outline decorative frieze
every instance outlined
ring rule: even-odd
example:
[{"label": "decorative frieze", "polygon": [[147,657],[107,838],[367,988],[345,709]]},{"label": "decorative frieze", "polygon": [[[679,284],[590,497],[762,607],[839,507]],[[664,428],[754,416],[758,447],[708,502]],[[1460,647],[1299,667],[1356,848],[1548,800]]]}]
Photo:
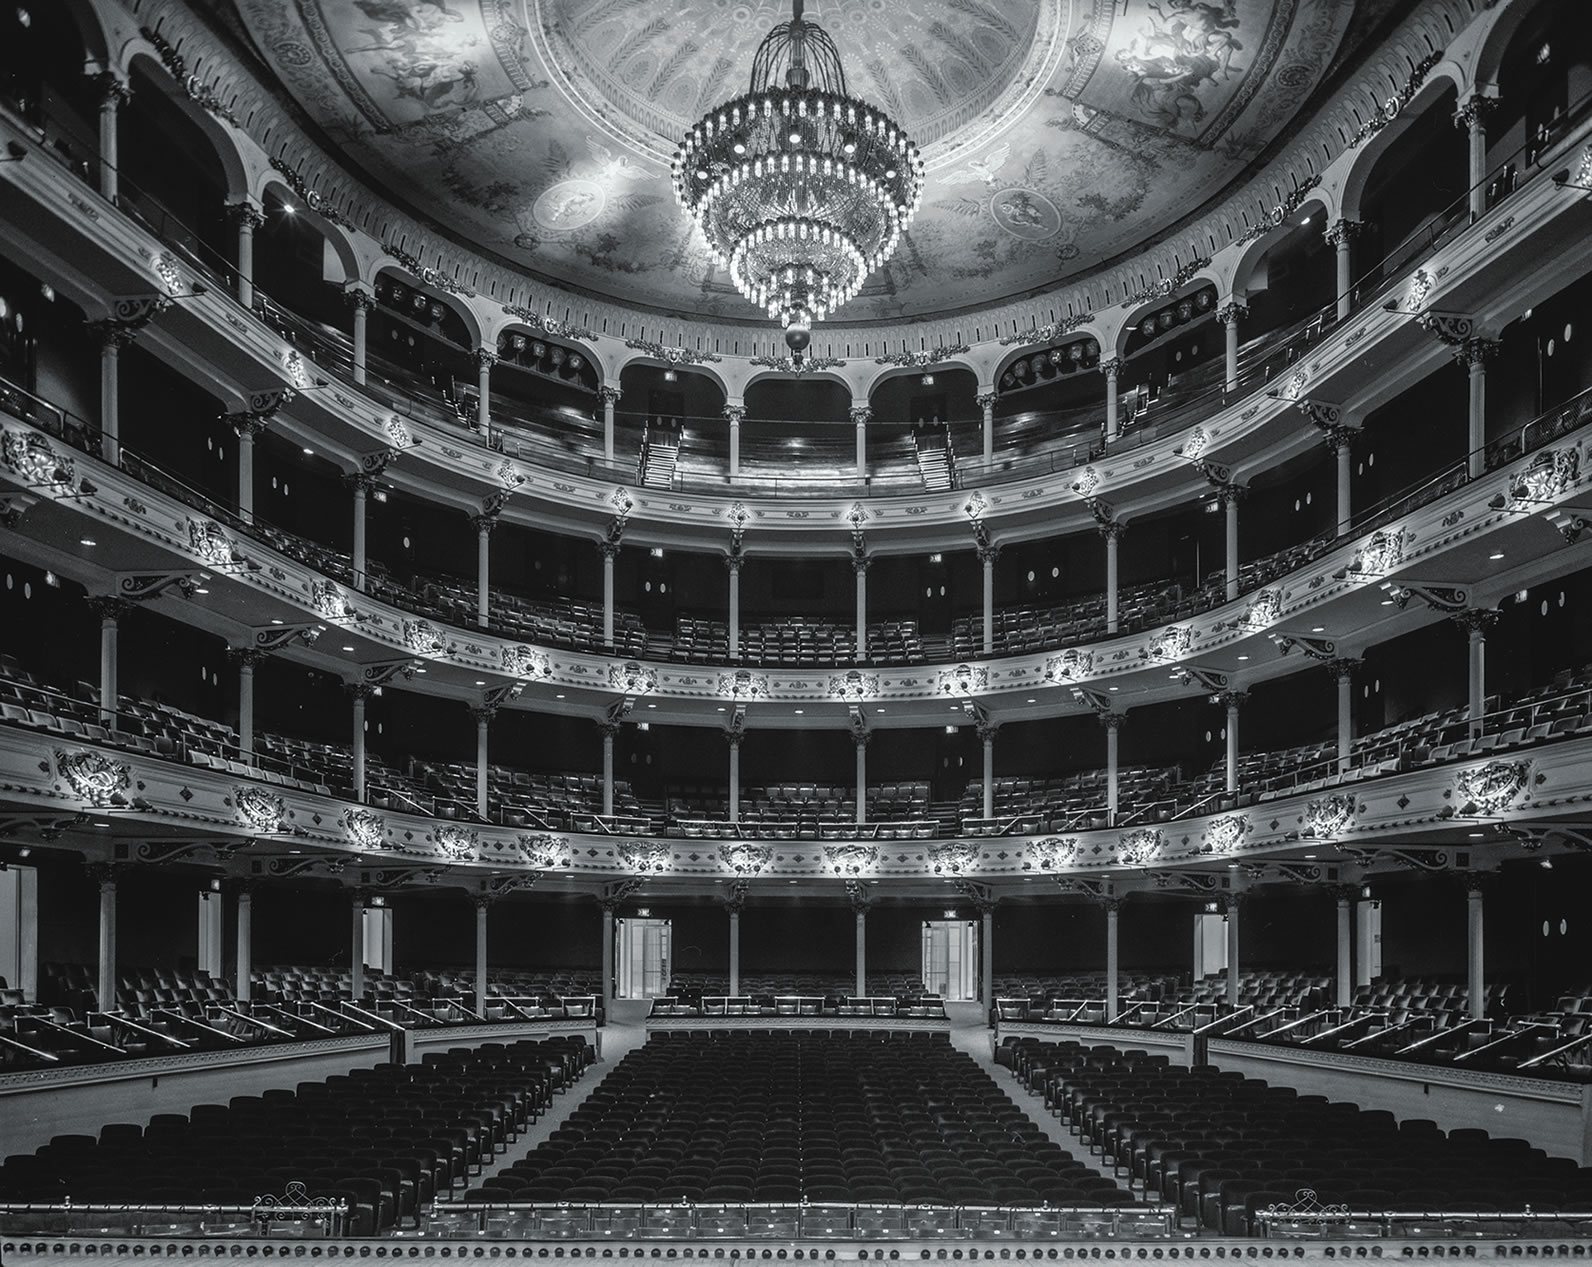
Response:
[{"label": "decorative frieze", "polygon": [[826,866],[833,874],[848,877],[856,877],[873,870],[878,865],[879,851],[876,846],[861,844],[823,845],[822,850]]},{"label": "decorative frieze", "polygon": [[102,753],[88,749],[68,751],[58,749],[54,752],[56,771],[77,796],[94,806],[103,807],[124,803],[122,793],[129,788],[131,781],[131,767]]}]

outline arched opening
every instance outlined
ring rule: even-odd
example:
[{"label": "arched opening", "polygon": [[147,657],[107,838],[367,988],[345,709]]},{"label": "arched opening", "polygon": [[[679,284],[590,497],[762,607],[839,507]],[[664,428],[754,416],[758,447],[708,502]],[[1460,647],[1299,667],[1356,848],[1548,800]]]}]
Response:
[{"label": "arched opening", "polygon": [[746,419],[742,425],[740,467],[742,478],[754,484],[766,481],[769,487],[800,480],[843,482],[854,478],[856,466],[855,431],[848,417],[853,398],[845,385],[830,379],[790,379],[770,378],[751,383],[745,392]]},{"label": "arched opening", "polygon": [[1171,411],[1223,385],[1225,370],[1225,334],[1216,318],[1217,292],[1210,284],[1137,314],[1122,343],[1123,367],[1119,381],[1119,424],[1124,430],[1167,422]]},{"label": "arched opening", "polygon": [[676,475],[683,479],[719,482],[729,469],[728,424],[722,415],[727,396],[719,382],[708,374],[683,366],[666,366],[631,361],[619,374],[622,397],[615,415],[615,458],[621,461],[648,459],[639,472],[642,484],[662,487]]},{"label": "arched opening", "polygon": [[1285,231],[1276,237],[1252,265],[1247,278],[1238,279],[1238,288],[1247,294],[1248,315],[1241,324],[1240,360],[1253,353],[1252,341],[1274,341],[1271,336],[1314,318],[1336,303],[1336,249],[1324,236],[1327,226],[1320,202],[1307,202],[1291,218]]},{"label": "arched opening", "polygon": [[1467,221],[1468,144],[1465,131],[1454,124],[1456,93],[1450,85],[1428,103],[1423,111],[1376,157],[1366,177],[1357,217],[1362,226],[1356,245],[1356,280],[1363,291],[1381,280],[1398,275],[1441,236]]},{"label": "arched opening", "polygon": [[475,427],[477,416],[477,371],[472,359],[472,338],[462,316],[451,305],[426,292],[392,270],[383,269],[372,284],[377,304],[368,318],[368,382],[384,384],[403,397],[413,394],[427,401],[439,401],[465,425]]},{"label": "arched opening", "polygon": [[513,329],[500,336],[497,346],[498,363],[491,371],[491,415],[503,451],[537,460],[552,452],[562,458],[572,448],[586,455],[601,453],[601,431],[594,421],[594,396],[599,378],[588,352],[578,346],[555,342],[537,334]]},{"label": "arched opening", "polygon": [[95,182],[94,167],[99,151],[97,125],[100,93],[92,77],[83,73],[88,58],[82,33],[72,18],[69,5],[59,0],[47,0],[43,3],[9,5],[0,10],[0,93],[22,118],[43,132],[44,143],[88,182]]},{"label": "arched opening", "polygon": [[866,439],[868,468],[874,476],[888,476],[897,470],[909,477],[915,468],[924,485],[934,492],[952,486],[957,455],[975,457],[981,453],[981,414],[975,400],[978,389],[977,374],[963,366],[929,366],[886,377],[874,387],[870,397],[871,416]]},{"label": "arched opening", "polygon": [[1581,13],[1563,5],[1540,4],[1513,35],[1498,68],[1498,102],[1487,123],[1489,182],[1486,199],[1489,206],[1509,195],[1545,149],[1559,139],[1571,119],[1583,110],[1592,94],[1592,32]]},{"label": "arched opening", "polygon": [[341,294],[342,270],[331,242],[312,216],[304,215],[300,199],[274,184],[265,191],[261,208],[265,222],[254,230],[254,271],[256,295],[263,295],[295,315],[319,327],[320,332],[345,346],[350,318]]}]

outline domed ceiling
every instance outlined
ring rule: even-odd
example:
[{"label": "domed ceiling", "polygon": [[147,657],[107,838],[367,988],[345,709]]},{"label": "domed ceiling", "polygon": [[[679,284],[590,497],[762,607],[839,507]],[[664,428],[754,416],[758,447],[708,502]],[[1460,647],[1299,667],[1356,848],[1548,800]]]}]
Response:
[{"label": "domed ceiling", "polygon": [[[929,171],[922,206],[895,256],[834,321],[896,320],[995,302],[1076,276],[1148,240],[1223,191],[1299,113],[1342,49],[1355,0],[808,0],[806,15],[837,38],[852,91],[890,111],[922,146]],[[713,104],[744,91],[756,45],[790,10],[777,0],[233,0],[258,50],[294,98],[356,165],[397,200],[469,244],[537,276],[627,304],[754,322],[760,314],[733,289],[672,197],[667,161],[680,134]]]}]

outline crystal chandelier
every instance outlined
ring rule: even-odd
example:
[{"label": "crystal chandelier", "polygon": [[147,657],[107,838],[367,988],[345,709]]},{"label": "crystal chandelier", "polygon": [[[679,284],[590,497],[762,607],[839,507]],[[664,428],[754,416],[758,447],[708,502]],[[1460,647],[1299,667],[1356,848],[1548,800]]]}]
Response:
[{"label": "crystal chandelier", "polygon": [[684,136],[672,160],[674,191],[740,292],[783,324],[786,341],[797,361],[810,342],[810,328],[856,295],[870,274],[889,259],[921,199],[924,167],[916,144],[882,111],[848,94],[836,44],[824,31],[803,19],[803,0],[793,0],[793,18],[770,31],[755,53],[749,92],[714,108]]}]

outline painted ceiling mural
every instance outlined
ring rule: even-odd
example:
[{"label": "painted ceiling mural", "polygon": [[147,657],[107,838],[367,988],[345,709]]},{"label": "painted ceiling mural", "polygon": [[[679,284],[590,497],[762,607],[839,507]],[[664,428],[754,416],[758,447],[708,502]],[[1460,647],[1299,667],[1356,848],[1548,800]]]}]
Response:
[{"label": "painted ceiling mural", "polygon": [[[808,0],[807,14],[838,39],[852,92],[887,108],[923,146],[929,173],[921,210],[893,259],[840,314],[840,321],[895,320],[999,301],[1082,273],[1150,238],[1221,193],[1301,110],[1339,52],[1356,0]],[[744,91],[755,46],[790,9],[775,0],[233,0],[259,50],[289,91],[345,152],[398,200],[474,246],[540,277],[622,302],[756,322],[672,197],[667,159],[679,134],[713,104]]]}]

